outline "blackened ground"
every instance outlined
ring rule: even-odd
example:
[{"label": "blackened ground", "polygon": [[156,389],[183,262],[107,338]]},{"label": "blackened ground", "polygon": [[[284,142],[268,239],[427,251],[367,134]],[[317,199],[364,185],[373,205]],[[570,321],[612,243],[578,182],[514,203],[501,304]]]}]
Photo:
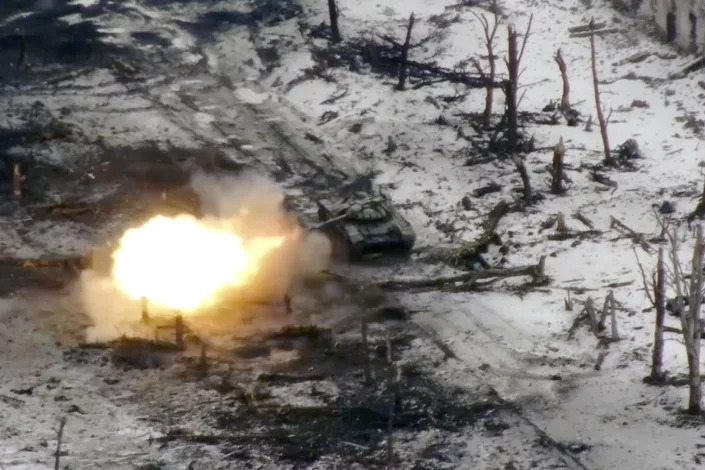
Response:
[{"label": "blackened ground", "polygon": [[[291,327],[271,333],[240,340],[231,352],[210,353],[206,372],[197,353],[174,357],[180,369],[179,380],[193,383],[197,387],[213,387],[220,397],[215,404],[211,397],[201,403],[189,401],[190,389],[183,386],[183,395],[179,396],[178,387],[172,388],[171,401],[190,403],[175,422],[190,422],[197,416],[209,425],[210,431],[196,433],[187,426],[171,426],[159,441],[166,445],[194,444],[216,446],[229,460],[255,463],[264,456],[295,468],[308,468],[316,462],[335,462],[348,466],[356,463],[366,468],[387,468],[387,440],[391,413],[397,451],[402,448],[404,468],[431,469],[452,465],[454,452],[449,452],[454,435],[470,430],[477,435],[498,436],[511,426],[502,419],[503,402],[490,393],[470,398],[466,391],[438,385],[423,365],[400,365],[401,379],[395,401],[389,385],[386,342],[378,329],[371,325],[369,352],[372,384],[364,385],[363,373],[365,360],[360,335],[355,333],[334,336],[329,330],[312,327]],[[404,323],[385,323],[389,331],[394,360],[399,361],[411,347],[415,338]],[[164,349],[158,344],[149,356],[141,343],[137,368],[164,367]],[[409,451],[419,433],[425,432],[439,435],[433,444]],[[280,403],[274,390],[291,387],[291,396],[311,403]],[[105,353],[86,359],[86,354],[74,350],[66,356],[80,362],[105,362]],[[295,353],[296,359],[289,361],[274,360],[273,356],[287,351]],[[134,357],[121,348],[119,367],[126,367],[125,356]]]}]

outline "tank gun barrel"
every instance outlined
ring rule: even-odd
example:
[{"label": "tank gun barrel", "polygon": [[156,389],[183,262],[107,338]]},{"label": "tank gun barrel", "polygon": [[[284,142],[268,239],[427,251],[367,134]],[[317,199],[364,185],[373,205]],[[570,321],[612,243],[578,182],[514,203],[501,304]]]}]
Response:
[{"label": "tank gun barrel", "polygon": [[346,213],[336,217],[327,220],[314,225],[308,229],[310,231],[317,230],[326,226],[344,219],[348,217],[347,210]]}]

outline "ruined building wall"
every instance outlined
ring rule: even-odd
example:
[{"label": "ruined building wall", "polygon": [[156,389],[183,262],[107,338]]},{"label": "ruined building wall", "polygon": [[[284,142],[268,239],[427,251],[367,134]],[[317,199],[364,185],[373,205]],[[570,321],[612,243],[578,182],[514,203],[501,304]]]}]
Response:
[{"label": "ruined building wall", "polygon": [[686,51],[705,53],[705,0],[627,0],[630,4],[630,8],[643,15],[653,18],[659,31],[667,41]]}]

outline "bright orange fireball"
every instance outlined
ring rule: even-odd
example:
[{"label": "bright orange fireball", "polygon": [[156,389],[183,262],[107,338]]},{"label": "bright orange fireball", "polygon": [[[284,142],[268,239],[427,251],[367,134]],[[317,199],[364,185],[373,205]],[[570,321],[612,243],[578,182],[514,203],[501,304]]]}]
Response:
[{"label": "bright orange fireball", "polygon": [[187,313],[206,307],[214,302],[218,293],[225,289],[243,287],[257,274],[260,263],[267,254],[283,244],[285,237],[259,237],[246,240],[229,230],[223,223],[200,220],[190,215],[183,215],[173,218],[157,215],[142,226],[125,232],[114,255],[113,278],[119,289],[132,299],[146,298],[153,304]]}]

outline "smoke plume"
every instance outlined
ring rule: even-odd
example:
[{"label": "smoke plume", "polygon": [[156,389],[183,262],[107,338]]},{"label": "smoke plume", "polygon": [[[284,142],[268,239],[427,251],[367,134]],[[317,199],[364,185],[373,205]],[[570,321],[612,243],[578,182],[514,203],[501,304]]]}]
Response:
[{"label": "smoke plume", "polygon": [[[280,302],[299,280],[316,275],[328,267],[331,251],[330,241],[323,234],[305,232],[285,210],[283,204],[284,194],[273,182],[254,173],[236,177],[214,176],[200,173],[193,176],[191,186],[200,198],[203,216],[198,222],[210,227],[217,227],[247,240],[261,237],[286,236],[284,245],[270,256],[265,256],[259,263],[257,271],[242,288],[226,289],[219,293],[219,300],[237,300],[249,302]],[[141,317],[141,301],[127,296],[120,287],[109,269],[96,269],[83,272],[79,285],[84,308],[95,324],[88,332],[88,340],[103,340],[122,335],[140,335],[144,333],[138,325]],[[150,315],[169,314],[167,310],[150,304]],[[216,256],[207,263],[224,263],[228,256]],[[176,275],[193,276],[194,272],[183,272]],[[178,259],[180,253],[176,252],[172,255]],[[194,312],[193,319],[198,318],[198,312]]]}]

